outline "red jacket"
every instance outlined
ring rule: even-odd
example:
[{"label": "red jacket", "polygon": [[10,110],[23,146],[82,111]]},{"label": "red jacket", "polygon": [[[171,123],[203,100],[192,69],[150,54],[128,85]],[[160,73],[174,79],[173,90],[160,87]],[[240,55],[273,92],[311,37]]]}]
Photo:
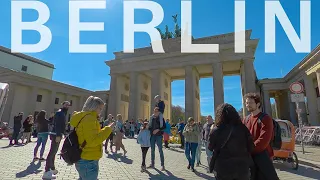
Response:
[{"label": "red jacket", "polygon": [[[247,127],[252,135],[255,146],[254,151],[253,149],[253,154],[256,154],[261,152],[265,150],[267,150],[268,153],[270,157],[273,157],[274,155],[272,147],[270,145],[270,141],[272,140],[273,130],[273,123],[272,118],[268,115],[266,115],[262,118],[261,123],[258,119],[261,113],[260,113],[255,116],[250,115],[248,121],[243,123],[247,126]],[[246,121],[246,120],[247,119],[243,120]]]}]

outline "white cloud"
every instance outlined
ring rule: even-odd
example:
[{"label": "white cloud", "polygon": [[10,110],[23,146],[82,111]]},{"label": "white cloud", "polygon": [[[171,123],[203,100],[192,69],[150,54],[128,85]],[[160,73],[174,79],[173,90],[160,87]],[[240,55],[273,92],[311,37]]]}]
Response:
[{"label": "white cloud", "polygon": [[224,91],[232,90],[236,89],[240,89],[240,87],[230,86],[225,86],[224,89]]}]

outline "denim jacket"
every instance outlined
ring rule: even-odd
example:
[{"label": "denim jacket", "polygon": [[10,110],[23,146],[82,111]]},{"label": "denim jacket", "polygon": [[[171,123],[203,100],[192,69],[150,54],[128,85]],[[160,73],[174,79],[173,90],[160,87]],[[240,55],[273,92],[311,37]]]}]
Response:
[{"label": "denim jacket", "polygon": [[137,136],[138,145],[139,143],[141,147],[151,147],[150,138],[151,138],[150,131],[147,129],[143,130],[142,129],[139,133],[138,138]]}]

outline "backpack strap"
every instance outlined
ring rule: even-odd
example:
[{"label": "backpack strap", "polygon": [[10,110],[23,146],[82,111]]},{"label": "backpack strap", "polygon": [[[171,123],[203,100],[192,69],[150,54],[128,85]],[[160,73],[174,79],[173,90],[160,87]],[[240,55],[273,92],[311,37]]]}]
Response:
[{"label": "backpack strap", "polygon": [[[74,130],[75,132],[77,128],[82,120],[88,115],[90,114],[87,114],[81,118]],[[81,144],[80,149],[83,149],[86,145],[87,143],[85,139],[84,142]]]},{"label": "backpack strap", "polygon": [[246,117],[244,121],[244,123],[246,126],[251,116],[251,114],[250,114],[247,116]]},{"label": "backpack strap", "polygon": [[257,124],[260,124],[261,123],[263,119],[267,114],[262,112],[261,113],[258,118],[258,119],[260,123]]}]

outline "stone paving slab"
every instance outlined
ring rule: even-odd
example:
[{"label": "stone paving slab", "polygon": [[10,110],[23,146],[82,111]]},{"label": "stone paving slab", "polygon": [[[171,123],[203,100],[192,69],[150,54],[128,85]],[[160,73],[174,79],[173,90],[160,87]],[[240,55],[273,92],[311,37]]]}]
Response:
[{"label": "stone paving slab", "polygon": [[320,162],[320,147],[318,146],[305,146],[304,148],[305,152],[304,155],[302,149],[301,145],[296,145],[295,149],[296,155],[297,153],[298,158],[314,161],[318,162],[319,164]]},{"label": "stone paving slab", "polygon": [[[124,144],[128,150],[127,157],[112,155],[108,155],[104,154],[100,161],[100,166],[99,179],[126,180],[167,179],[172,179],[176,180],[185,179],[189,180],[208,179],[215,179],[213,174],[206,173],[206,166],[202,165],[196,168],[195,174],[186,168],[187,161],[182,150],[175,146],[169,149],[164,149],[166,171],[163,172],[159,170],[160,168],[159,155],[156,149],[156,169],[151,169],[144,173],[140,173],[141,157],[141,152],[139,146],[134,139],[124,139]],[[24,179],[33,180],[40,180],[43,173],[45,162],[32,162],[33,154],[33,149],[36,143],[30,143],[24,146],[7,147],[8,140],[4,139],[0,141],[0,180]],[[292,170],[289,165],[281,163],[274,163],[280,178],[282,180],[320,179],[320,169],[307,165],[301,164],[298,170]],[[58,158],[56,160],[56,167],[59,171],[57,179],[62,180],[69,180],[78,179],[77,171],[75,170],[74,166],[67,166],[63,161]],[[150,161],[150,149],[147,156],[147,166]],[[205,163],[205,152],[202,152],[202,162]],[[48,140],[46,154],[49,152],[50,140]]]}]

